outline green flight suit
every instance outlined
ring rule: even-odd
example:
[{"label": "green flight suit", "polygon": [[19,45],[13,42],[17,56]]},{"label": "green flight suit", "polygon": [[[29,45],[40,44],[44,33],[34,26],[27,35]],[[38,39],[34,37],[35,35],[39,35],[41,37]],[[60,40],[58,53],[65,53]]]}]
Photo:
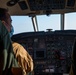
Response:
[{"label": "green flight suit", "polygon": [[[6,28],[2,23],[0,20],[0,75],[6,75],[4,74],[8,75],[10,74],[7,74],[8,69],[10,69],[11,65],[12,67],[13,62],[17,61],[13,59],[16,57],[14,57],[12,45],[10,35],[9,37],[9,33]],[[17,62],[16,65],[17,66],[18,66]],[[15,65],[14,64],[14,66],[15,66]]]}]

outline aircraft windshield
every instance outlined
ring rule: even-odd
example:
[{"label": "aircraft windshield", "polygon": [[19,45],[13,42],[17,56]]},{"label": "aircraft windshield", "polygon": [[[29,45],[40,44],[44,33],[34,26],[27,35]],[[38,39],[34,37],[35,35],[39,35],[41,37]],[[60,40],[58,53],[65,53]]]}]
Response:
[{"label": "aircraft windshield", "polygon": [[[37,16],[37,20],[38,26],[39,31],[47,31],[47,29],[52,29],[52,31],[56,30],[60,30],[61,28],[60,27],[61,23],[61,19],[60,14],[53,14],[52,16],[52,14],[48,16],[45,15],[41,16]],[[14,27],[14,34],[25,32],[34,32],[33,26],[32,22],[31,17],[25,16],[12,16],[12,21],[13,19],[12,23]],[[64,25],[64,29],[70,29],[73,30],[71,29],[76,29],[76,20],[75,22],[76,18],[76,13],[67,13],[69,14],[65,14],[65,18],[64,23],[65,21]]]}]

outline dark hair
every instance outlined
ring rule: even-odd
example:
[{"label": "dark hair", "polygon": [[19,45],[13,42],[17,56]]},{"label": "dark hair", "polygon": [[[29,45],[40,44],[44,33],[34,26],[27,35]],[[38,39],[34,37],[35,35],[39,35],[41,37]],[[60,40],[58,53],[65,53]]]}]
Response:
[{"label": "dark hair", "polygon": [[5,20],[6,18],[6,12],[8,12],[8,10],[4,8],[0,8],[0,20]]}]

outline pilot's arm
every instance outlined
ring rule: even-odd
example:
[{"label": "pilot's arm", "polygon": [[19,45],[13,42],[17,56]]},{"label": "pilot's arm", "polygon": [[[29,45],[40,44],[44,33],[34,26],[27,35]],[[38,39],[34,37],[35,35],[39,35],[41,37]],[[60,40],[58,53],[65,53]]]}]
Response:
[{"label": "pilot's arm", "polygon": [[33,71],[33,59],[32,58],[22,45],[19,44],[15,42],[13,42],[13,47],[14,53],[17,59],[19,65],[22,69],[24,74],[25,75]]}]

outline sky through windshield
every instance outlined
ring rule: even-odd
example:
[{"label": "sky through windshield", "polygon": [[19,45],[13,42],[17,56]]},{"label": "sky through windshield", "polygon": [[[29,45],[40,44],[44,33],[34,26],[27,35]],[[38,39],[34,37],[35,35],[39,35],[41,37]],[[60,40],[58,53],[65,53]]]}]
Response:
[{"label": "sky through windshield", "polygon": [[[56,30],[60,30],[60,14],[52,14],[54,15],[47,16],[45,15],[41,16],[37,16],[37,19],[39,31],[47,31],[47,29],[52,29],[53,31]],[[25,16],[12,16],[12,21],[13,19],[12,24],[14,28],[14,34],[16,34],[24,32],[34,32],[32,22],[31,17]],[[64,29],[66,30],[70,29],[68,30],[73,30],[74,29],[75,31],[76,27],[76,20],[75,22],[76,18],[76,13],[67,13],[69,14],[65,14],[65,25]]]}]

